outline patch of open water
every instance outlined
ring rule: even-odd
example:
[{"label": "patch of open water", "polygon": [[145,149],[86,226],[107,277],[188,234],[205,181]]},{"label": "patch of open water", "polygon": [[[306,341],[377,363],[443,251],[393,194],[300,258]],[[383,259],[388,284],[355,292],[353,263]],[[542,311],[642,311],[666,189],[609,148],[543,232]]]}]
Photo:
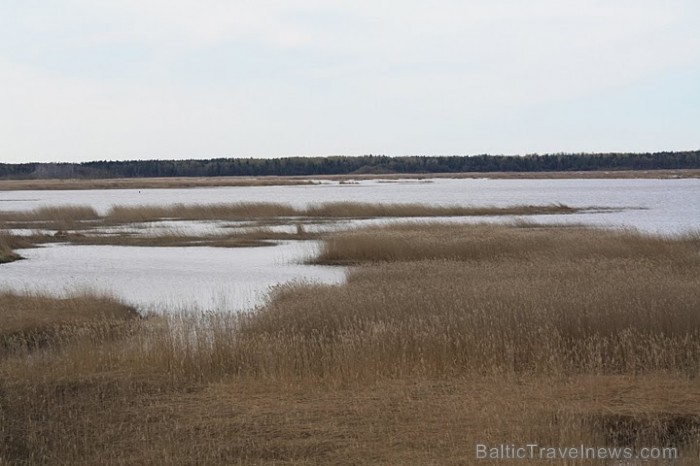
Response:
[{"label": "patch of open water", "polygon": [[45,247],[18,251],[27,259],[3,265],[0,269],[0,289],[37,292],[60,296],[86,291],[114,296],[144,312],[163,313],[189,311],[248,311],[264,303],[272,287],[294,281],[333,284],[342,283],[345,279],[345,268],[306,265],[302,262],[313,256],[318,246],[317,242],[282,242],[275,246],[252,248],[79,246],[53,244]]}]

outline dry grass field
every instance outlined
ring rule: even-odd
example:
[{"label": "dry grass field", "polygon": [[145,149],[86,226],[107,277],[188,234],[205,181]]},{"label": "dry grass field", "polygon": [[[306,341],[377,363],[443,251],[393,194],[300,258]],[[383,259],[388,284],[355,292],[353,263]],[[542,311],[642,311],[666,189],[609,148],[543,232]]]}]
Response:
[{"label": "dry grass field", "polygon": [[[334,286],[293,285],[277,289],[269,303],[249,315],[214,314],[135,318],[125,306],[106,298],[76,297],[71,300],[5,294],[0,299],[0,333],[5,349],[0,355],[0,464],[266,464],[289,465],[330,464],[505,464],[475,457],[476,444],[613,447],[677,447],[681,458],[672,464],[698,464],[700,448],[700,234],[667,239],[637,233],[531,225],[425,225],[398,225],[335,235],[328,238],[319,262],[354,264],[346,284]],[[607,462],[533,459],[512,464],[619,464]],[[52,335],[37,344],[16,344],[18,331],[26,342],[31,334]]]}]

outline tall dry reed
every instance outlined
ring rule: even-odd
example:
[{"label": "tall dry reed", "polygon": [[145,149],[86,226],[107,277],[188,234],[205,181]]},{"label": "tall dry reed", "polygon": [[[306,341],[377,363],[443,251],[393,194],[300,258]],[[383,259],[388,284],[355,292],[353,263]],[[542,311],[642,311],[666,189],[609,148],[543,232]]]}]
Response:
[{"label": "tall dry reed", "polygon": [[96,210],[90,206],[78,205],[67,205],[65,206],[56,206],[40,207],[36,209],[27,211],[0,211],[0,221],[26,222],[31,221],[74,221],[96,220],[100,218]]},{"label": "tall dry reed", "polygon": [[21,256],[14,251],[15,249],[31,247],[31,243],[22,238],[7,234],[0,231],[0,264],[10,262],[21,259]]},{"label": "tall dry reed", "polygon": [[[337,236],[328,244],[334,261],[359,263],[343,286],[293,285],[278,289],[269,303],[254,313],[186,315],[130,320],[135,326],[103,340],[62,336],[44,345],[0,357],[0,458],[11,463],[138,464],[305,464],[402,463],[472,464],[475,442],[506,443],[533,441],[551,445],[676,445],[685,457],[676,464],[693,464],[699,450],[700,388],[697,377],[700,364],[700,243],[696,234],[680,238],[656,238],[632,232],[609,232],[574,228],[412,225],[383,228]],[[18,299],[37,316],[60,304],[25,296]],[[93,301],[91,315],[112,305]]]}]

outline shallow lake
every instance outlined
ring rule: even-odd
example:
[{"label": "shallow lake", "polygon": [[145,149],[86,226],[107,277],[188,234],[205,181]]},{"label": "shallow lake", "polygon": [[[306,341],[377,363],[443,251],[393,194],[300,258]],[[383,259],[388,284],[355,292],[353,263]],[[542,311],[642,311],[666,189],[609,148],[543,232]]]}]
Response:
[{"label": "shallow lake", "polygon": [[334,182],[311,185],[126,190],[52,191],[12,191],[0,192],[0,210],[28,210],[41,206],[75,204],[91,205],[104,214],[112,205],[151,205],[248,202],[280,202],[302,207],[313,203],[342,201],[400,203],[422,203],[432,205],[443,205],[502,206],[520,204],[544,205],[554,203],[562,203],[575,207],[595,206],[633,208],[605,214],[580,214],[568,216],[548,216],[536,220],[583,222],[597,225],[633,227],[652,232],[675,233],[700,228],[700,179],[564,179],[550,180],[446,179],[423,180],[384,180],[361,181],[356,184],[341,184]]},{"label": "shallow lake", "polygon": [[344,282],[346,270],[342,267],[310,266],[301,263],[314,255],[317,244],[313,242],[287,242],[276,246],[252,248],[171,247],[72,246],[56,244],[40,248],[20,250],[26,260],[1,265],[0,270],[0,287],[21,291],[38,291],[58,296],[84,291],[113,295],[143,312],[230,311],[250,310],[261,304],[274,286],[295,281],[333,284]]},{"label": "shallow lake", "polygon": [[[432,179],[433,180],[363,181],[356,184],[325,183],[316,185],[172,189],[61,191],[20,191],[0,192],[0,210],[27,210],[42,206],[74,204],[91,205],[103,214],[113,205],[151,205],[247,202],[282,202],[301,207],[314,203],[341,201],[485,206],[566,204],[573,207],[611,207],[621,209],[611,212],[526,217],[530,220],[542,222],[584,223],[609,227],[631,227],[654,233],[673,234],[700,229],[700,179],[549,180]],[[187,310],[250,310],[263,303],[273,286],[297,280],[324,283],[338,283],[344,281],[345,269],[304,265],[303,261],[314,254],[317,243],[297,242],[259,248],[161,248],[57,245],[21,251],[26,260],[0,266],[0,288],[65,294],[84,289],[110,293],[145,311],[165,312]],[[374,219],[322,225],[318,229],[350,228],[384,221]],[[511,221],[513,217],[483,218],[440,219],[444,221]],[[182,223],[180,227],[167,224],[165,228],[189,228],[209,230],[217,226]]]}]

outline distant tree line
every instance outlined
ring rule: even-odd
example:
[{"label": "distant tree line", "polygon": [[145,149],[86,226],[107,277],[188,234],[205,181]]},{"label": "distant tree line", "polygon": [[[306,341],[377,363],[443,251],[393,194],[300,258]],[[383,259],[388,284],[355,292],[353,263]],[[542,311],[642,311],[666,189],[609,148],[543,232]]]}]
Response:
[{"label": "distant tree line", "polygon": [[492,172],[525,172],[623,170],[700,169],[700,150],[680,152],[579,154],[557,154],[513,156],[499,155],[455,156],[412,156],[396,157],[368,155],[364,156],[351,156],[263,158],[224,158],[201,160],[156,160],[98,161],[79,163],[40,163],[0,164],[0,179],[82,178],[196,177],[229,176],[296,176],[350,174]]}]

